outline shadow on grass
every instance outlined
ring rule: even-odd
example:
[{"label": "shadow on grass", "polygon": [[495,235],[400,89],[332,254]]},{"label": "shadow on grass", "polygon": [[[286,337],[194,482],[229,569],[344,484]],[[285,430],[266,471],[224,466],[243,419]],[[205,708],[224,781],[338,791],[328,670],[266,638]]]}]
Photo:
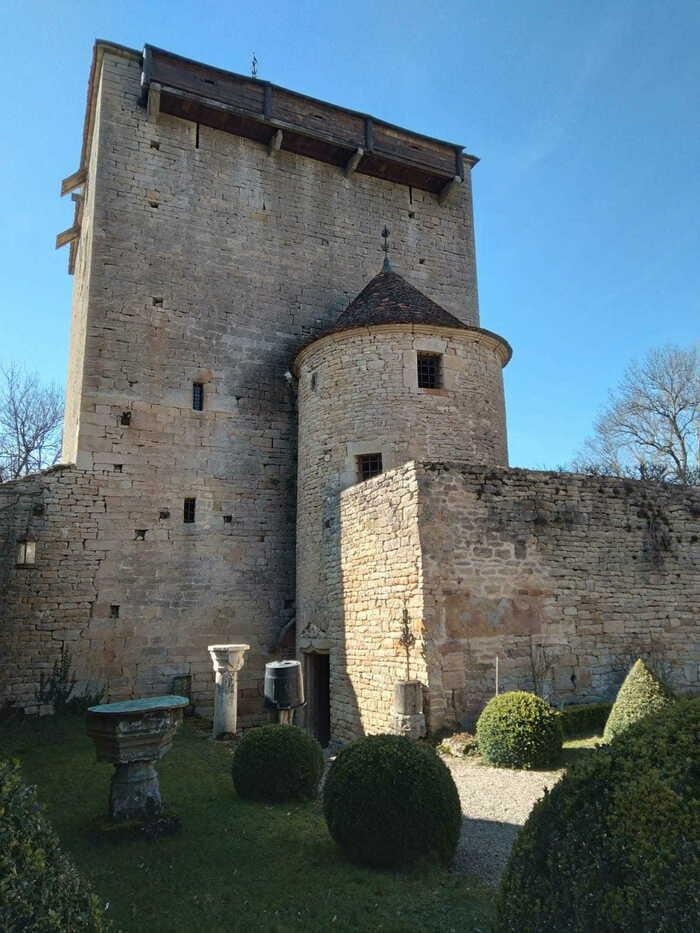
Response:
[{"label": "shadow on grass", "polygon": [[492,891],[476,879],[434,866],[402,872],[379,872],[347,863],[330,838],[318,803],[279,805],[256,804],[237,798],[231,780],[231,749],[189,722],[176,733],[173,748],[158,765],[163,799],[182,820],[181,833],[152,841],[136,838],[120,844],[96,846],[89,831],[106,810],[112,767],[95,761],[95,748],[85,733],[84,719],[26,721],[0,728],[0,753],[20,758],[26,781],[34,784],[63,843],[102,900],[109,902],[116,930],[154,933],[256,931],[428,931],[489,929],[493,916]]}]

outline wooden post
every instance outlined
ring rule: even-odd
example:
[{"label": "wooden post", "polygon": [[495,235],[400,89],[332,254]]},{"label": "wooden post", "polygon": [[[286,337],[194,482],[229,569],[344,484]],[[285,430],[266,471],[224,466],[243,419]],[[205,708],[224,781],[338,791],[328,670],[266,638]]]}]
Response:
[{"label": "wooden post", "polygon": [[355,171],[359,165],[364,155],[364,149],[360,147],[355,150],[355,151],[350,157],[344,168],[344,173],[346,177],[350,177]]},{"label": "wooden post", "polygon": [[272,155],[274,151],[275,152],[280,150],[282,144],[283,138],[283,131],[279,128],[273,135],[270,140],[268,144],[268,155]]},{"label": "wooden post", "polygon": [[147,117],[150,122],[157,122],[158,115],[160,111],[160,99],[161,87],[159,83],[155,82],[151,82],[148,92],[147,109]]}]

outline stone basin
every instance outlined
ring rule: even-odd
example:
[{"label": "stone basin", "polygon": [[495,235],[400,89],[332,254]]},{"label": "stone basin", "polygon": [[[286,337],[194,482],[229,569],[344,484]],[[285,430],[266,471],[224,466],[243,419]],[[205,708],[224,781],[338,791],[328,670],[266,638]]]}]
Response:
[{"label": "stone basin", "polygon": [[115,820],[140,819],[157,816],[162,808],[156,762],[166,754],[172,744],[174,734],[182,720],[183,712],[189,701],[186,697],[169,695],[97,705],[88,709],[86,725],[87,733],[94,741],[98,760],[115,764],[115,770],[111,783],[109,810],[110,817]]}]

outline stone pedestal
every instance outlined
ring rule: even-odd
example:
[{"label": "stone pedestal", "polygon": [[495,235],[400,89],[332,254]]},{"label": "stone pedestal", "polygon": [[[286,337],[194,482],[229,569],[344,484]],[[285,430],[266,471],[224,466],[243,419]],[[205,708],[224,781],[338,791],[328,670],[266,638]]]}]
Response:
[{"label": "stone pedestal", "polygon": [[89,708],[87,716],[87,733],[94,740],[98,761],[109,761],[116,766],[110,789],[109,816],[116,821],[151,818],[158,815],[162,807],[156,763],[171,747],[174,734],[182,719],[183,711],[188,703],[187,698],[178,696],[162,696],[153,698],[100,705]]},{"label": "stone pedestal", "polygon": [[423,709],[423,703],[422,684],[418,681],[404,681],[395,683],[394,690],[394,700],[392,720],[392,730],[394,734],[404,735],[412,739],[423,738],[426,734],[426,724]]},{"label": "stone pedestal", "polygon": [[209,645],[208,650],[212,660],[215,676],[215,697],[213,727],[213,738],[218,738],[225,735],[234,735],[237,727],[237,704],[238,672],[243,666],[245,652],[251,647],[247,644]]}]

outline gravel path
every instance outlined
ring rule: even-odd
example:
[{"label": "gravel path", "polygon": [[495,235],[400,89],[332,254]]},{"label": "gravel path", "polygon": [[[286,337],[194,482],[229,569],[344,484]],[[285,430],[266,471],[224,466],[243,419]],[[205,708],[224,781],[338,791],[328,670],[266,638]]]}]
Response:
[{"label": "gravel path", "polygon": [[458,871],[474,874],[493,884],[497,883],[504,868],[517,832],[524,823],[534,804],[543,794],[545,789],[553,786],[560,778],[562,771],[534,772],[501,769],[485,766],[474,759],[443,756],[452,774],[460,795],[463,814],[462,832],[453,867]]}]

